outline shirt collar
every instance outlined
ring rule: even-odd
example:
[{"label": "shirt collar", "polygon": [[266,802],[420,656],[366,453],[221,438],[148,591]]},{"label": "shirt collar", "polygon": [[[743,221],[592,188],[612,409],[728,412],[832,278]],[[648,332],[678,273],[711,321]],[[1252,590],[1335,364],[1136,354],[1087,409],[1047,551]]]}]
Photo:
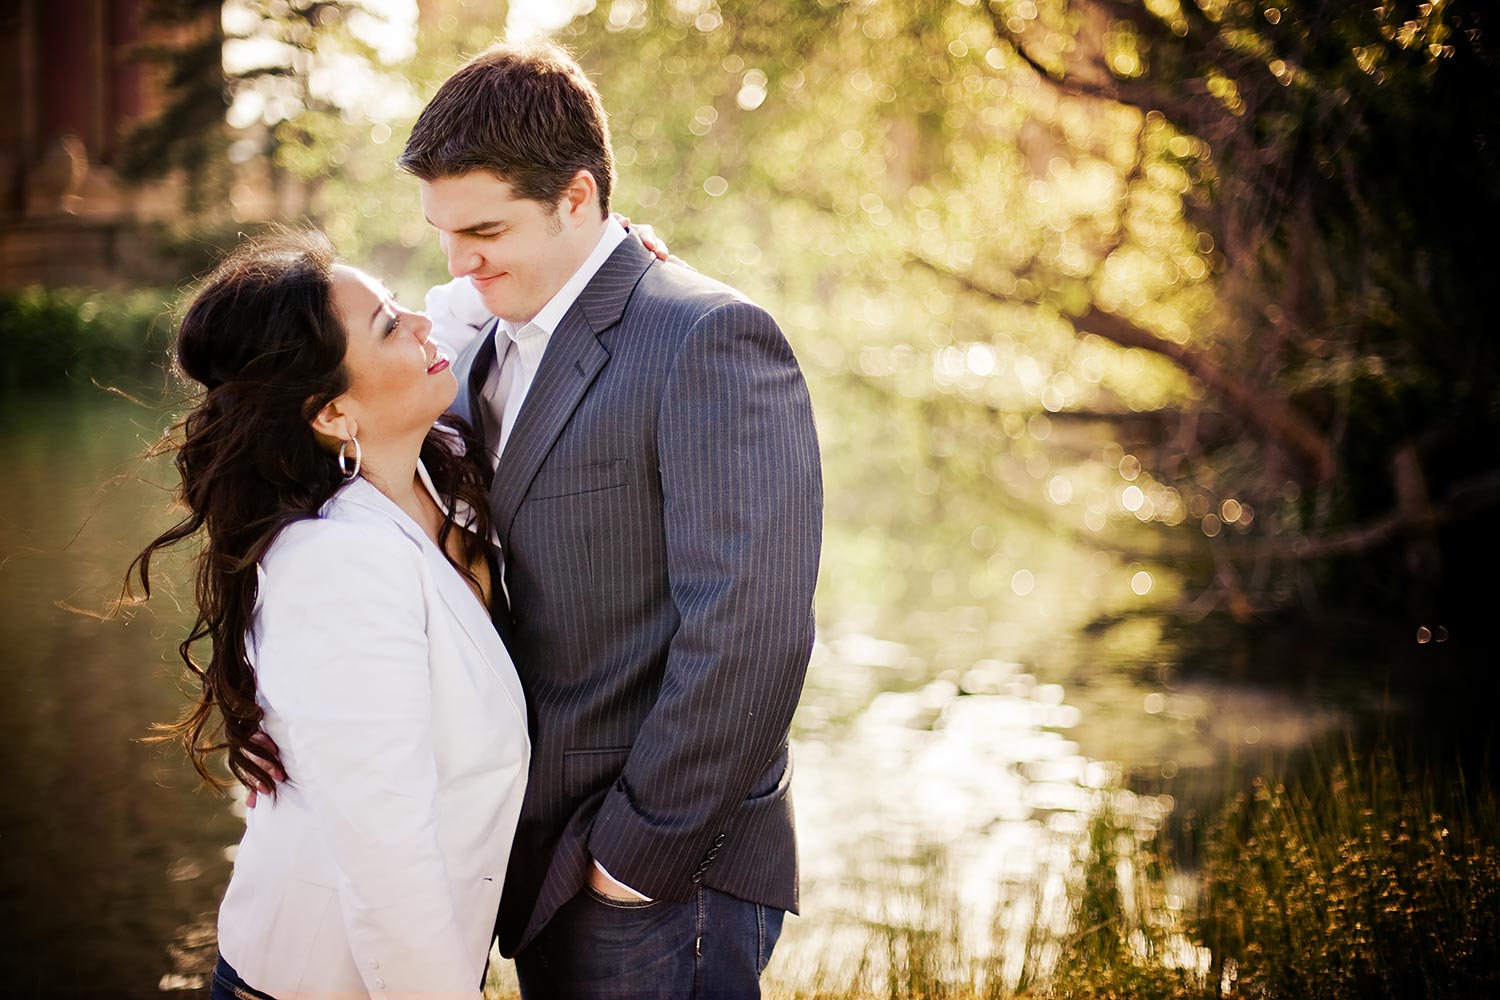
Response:
[{"label": "shirt collar", "polygon": [[513,339],[528,326],[550,337],[583,290],[598,272],[628,233],[612,215],[607,221],[603,232],[593,251],[546,305],[527,323],[514,324],[502,320],[496,332],[497,344],[503,355],[504,344],[498,339],[503,332]]}]

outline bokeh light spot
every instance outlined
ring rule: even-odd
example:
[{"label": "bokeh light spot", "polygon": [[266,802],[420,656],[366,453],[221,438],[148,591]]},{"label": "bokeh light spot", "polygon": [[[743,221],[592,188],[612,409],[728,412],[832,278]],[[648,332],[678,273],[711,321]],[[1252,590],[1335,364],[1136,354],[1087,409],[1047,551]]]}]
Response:
[{"label": "bokeh light spot", "polygon": [[1011,581],[1011,589],[1017,596],[1024,597],[1028,595],[1035,589],[1035,578],[1031,570],[1023,569],[1013,574]]}]

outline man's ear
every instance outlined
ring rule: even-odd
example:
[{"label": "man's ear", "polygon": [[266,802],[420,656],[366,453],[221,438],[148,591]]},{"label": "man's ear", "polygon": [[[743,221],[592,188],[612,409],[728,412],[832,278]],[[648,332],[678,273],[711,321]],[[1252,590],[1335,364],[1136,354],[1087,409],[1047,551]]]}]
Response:
[{"label": "man's ear", "polygon": [[560,207],[564,217],[577,220],[598,219],[598,186],[596,180],[588,169],[579,169],[561,193]]},{"label": "man's ear", "polygon": [[350,414],[344,397],[340,396],[324,405],[310,420],[310,425],[315,434],[326,444],[331,446],[357,436],[357,420]]}]

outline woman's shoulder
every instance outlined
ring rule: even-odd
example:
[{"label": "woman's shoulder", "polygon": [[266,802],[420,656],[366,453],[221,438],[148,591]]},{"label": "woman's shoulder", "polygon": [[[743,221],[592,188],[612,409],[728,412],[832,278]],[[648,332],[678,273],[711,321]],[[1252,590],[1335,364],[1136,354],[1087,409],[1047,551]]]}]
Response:
[{"label": "woman's shoulder", "polygon": [[262,575],[268,579],[291,578],[311,585],[324,584],[335,578],[354,582],[396,576],[416,581],[413,572],[421,563],[421,552],[392,521],[376,516],[364,516],[362,511],[335,504],[325,507],[318,516],[296,520],[284,527],[260,560]]}]

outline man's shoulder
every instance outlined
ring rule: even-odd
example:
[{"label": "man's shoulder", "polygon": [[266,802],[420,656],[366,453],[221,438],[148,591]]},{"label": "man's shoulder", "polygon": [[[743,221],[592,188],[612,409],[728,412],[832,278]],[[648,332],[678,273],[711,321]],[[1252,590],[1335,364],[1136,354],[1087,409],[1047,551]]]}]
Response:
[{"label": "man's shoulder", "polygon": [[643,276],[627,308],[627,316],[632,312],[643,318],[654,316],[654,321],[690,326],[703,317],[727,306],[739,305],[759,309],[746,295],[730,285],[683,265],[668,262],[653,264]]}]

